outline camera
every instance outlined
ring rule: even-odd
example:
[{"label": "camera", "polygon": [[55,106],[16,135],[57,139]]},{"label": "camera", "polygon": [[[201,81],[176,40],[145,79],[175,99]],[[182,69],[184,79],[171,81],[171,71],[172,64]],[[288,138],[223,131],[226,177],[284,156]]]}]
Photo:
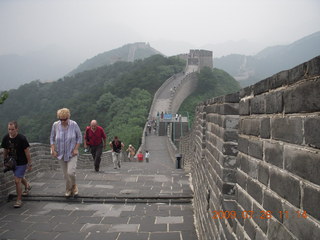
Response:
[{"label": "camera", "polygon": [[6,173],[8,171],[14,171],[16,167],[16,161],[13,157],[9,157],[5,159],[4,162],[4,168],[3,172]]}]

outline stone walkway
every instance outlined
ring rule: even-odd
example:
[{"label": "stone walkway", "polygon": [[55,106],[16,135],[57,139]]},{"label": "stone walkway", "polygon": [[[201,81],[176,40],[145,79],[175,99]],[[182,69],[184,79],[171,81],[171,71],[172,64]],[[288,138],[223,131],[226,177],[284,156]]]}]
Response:
[{"label": "stone walkway", "polygon": [[37,178],[32,181],[32,189],[29,196],[23,198],[24,205],[19,210],[12,207],[16,196],[13,192],[10,196],[12,200],[0,207],[0,239],[51,240],[58,240],[62,239],[75,240],[85,239],[132,240],[196,240],[197,236],[194,225],[192,201],[193,193],[190,187],[188,175],[183,170],[174,168],[174,164],[168,155],[165,144],[165,137],[147,136],[147,146],[151,154],[150,163],[124,162],[120,169],[115,169],[111,166],[102,168],[98,174],[92,170],[77,170],[77,182],[79,189],[79,197],[67,199],[63,196],[65,186],[61,171],[51,171],[38,174]]}]

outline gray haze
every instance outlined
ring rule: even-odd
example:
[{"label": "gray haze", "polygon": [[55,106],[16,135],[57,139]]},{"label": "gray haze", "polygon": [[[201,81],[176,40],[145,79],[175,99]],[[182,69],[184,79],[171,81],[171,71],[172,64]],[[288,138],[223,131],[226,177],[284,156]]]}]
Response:
[{"label": "gray haze", "polygon": [[51,58],[52,66],[63,65],[63,70],[57,71],[56,76],[46,77],[38,76],[43,80],[54,80],[71,70],[87,59],[106,51],[120,47],[128,43],[141,42],[149,42],[152,47],[169,56],[175,54],[188,52],[190,48],[205,48],[213,51],[215,56],[220,56],[232,53],[254,54],[266,47],[281,44],[288,44],[308,35],[320,30],[320,0],[315,0],[0,0],[0,56],[15,54],[20,56],[41,55],[44,62]]}]

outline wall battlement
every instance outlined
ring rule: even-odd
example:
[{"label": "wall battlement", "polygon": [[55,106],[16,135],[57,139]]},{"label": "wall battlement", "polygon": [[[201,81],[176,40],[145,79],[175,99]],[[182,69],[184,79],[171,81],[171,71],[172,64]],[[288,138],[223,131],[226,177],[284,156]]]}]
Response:
[{"label": "wall battlement", "polygon": [[181,140],[180,146],[186,168],[190,170],[195,191],[194,196],[195,213],[198,231],[201,239],[320,239],[320,132],[320,56],[289,70],[281,72],[235,93],[208,100],[197,106],[196,117],[192,132]]}]

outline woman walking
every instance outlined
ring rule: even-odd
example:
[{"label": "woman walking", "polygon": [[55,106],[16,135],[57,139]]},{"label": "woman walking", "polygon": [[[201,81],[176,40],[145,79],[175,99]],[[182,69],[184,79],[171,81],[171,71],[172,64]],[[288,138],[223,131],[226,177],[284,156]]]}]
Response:
[{"label": "woman walking", "polygon": [[82,135],[79,127],[77,123],[69,118],[71,115],[69,109],[65,108],[57,110],[57,115],[58,121],[54,122],[51,131],[50,139],[51,149],[51,155],[56,158],[60,159],[60,164],[63,171],[66,182],[66,189],[65,196],[70,197],[71,195],[76,196],[78,195],[78,188],[76,184],[76,171],[78,155],[78,149],[82,141]]}]

